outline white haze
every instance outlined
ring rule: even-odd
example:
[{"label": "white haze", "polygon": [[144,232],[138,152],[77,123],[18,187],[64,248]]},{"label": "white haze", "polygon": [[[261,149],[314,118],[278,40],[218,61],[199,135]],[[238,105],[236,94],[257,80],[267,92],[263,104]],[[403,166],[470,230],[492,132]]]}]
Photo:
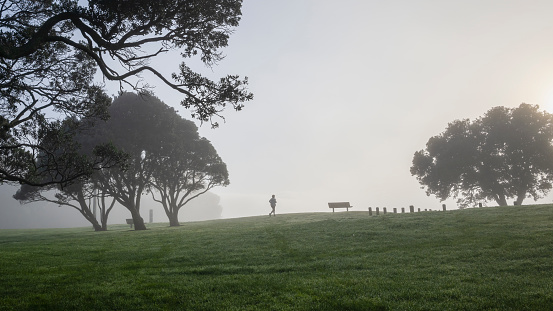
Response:
[{"label": "white haze", "polygon": [[[274,193],[278,200],[277,213],[328,212],[327,201],[350,201],[355,210],[366,210],[370,206],[406,208],[410,205],[424,209],[440,209],[443,202],[451,209],[456,208],[455,200],[440,201],[427,196],[409,170],[414,152],[424,148],[429,138],[442,132],[451,120],[467,118],[474,119],[495,106],[517,107],[523,101],[553,111],[553,1],[355,1],[271,1],[245,0],[242,21],[225,50],[226,59],[213,69],[214,74],[235,73],[249,76],[255,99],[240,113],[226,112],[226,122],[216,131],[204,125],[200,133],[210,139],[230,169],[231,185],[214,191],[222,197],[223,217],[232,217],[269,214],[269,196]],[[177,101],[168,96],[163,101],[176,105]],[[538,202],[552,202],[550,196]]]},{"label": "white haze", "polygon": [[[58,206],[57,204],[45,202],[36,202],[22,205],[11,196],[17,191],[17,187],[5,185],[0,187],[0,196],[2,200],[0,203],[0,229],[54,228],[86,227],[91,225],[76,209],[66,206]],[[179,218],[180,222],[199,221],[221,218],[222,208],[220,204],[220,197],[215,194],[209,192],[190,202],[182,208],[179,214]],[[141,203],[141,214],[145,222],[162,222],[166,223],[169,221],[162,207],[159,203],[153,201],[150,195],[143,195]],[[117,203],[109,215],[108,222],[108,231],[111,224],[122,224],[126,223],[125,219],[131,218],[130,212]],[[150,219],[150,209],[152,212],[152,219]],[[99,214],[96,218],[100,219]]]},{"label": "white haze", "polygon": [[[436,1],[432,0],[384,1],[354,0],[335,1],[323,0],[244,0],[241,24],[232,35],[228,47],[222,51],[227,57],[214,68],[206,68],[195,62],[192,67],[214,78],[229,74],[248,76],[255,99],[240,112],[225,110],[226,122],[214,131],[205,123],[199,133],[210,140],[228,166],[231,182],[228,187],[213,190],[221,199],[223,218],[264,215],[270,212],[268,201],[273,193],[278,200],[277,213],[329,212],[327,201],[350,201],[355,210],[366,211],[368,207],[414,207],[425,209],[439,209],[444,202],[450,210],[456,208],[454,199],[443,202],[427,196],[409,170],[414,152],[424,148],[429,138],[442,132],[451,120],[467,118],[474,119],[495,106],[517,107],[522,102],[538,105],[553,112],[553,0],[500,0]],[[190,113],[179,106],[179,94],[164,86],[152,76],[144,75],[145,80],[155,87],[154,92],[162,101],[176,108],[188,119]],[[168,74],[177,70],[179,60],[176,52],[152,63]],[[111,94],[117,93],[117,85],[109,85]],[[552,202],[550,196],[538,202]],[[527,198],[525,205],[534,202]],[[149,216],[144,208],[143,217]]]}]

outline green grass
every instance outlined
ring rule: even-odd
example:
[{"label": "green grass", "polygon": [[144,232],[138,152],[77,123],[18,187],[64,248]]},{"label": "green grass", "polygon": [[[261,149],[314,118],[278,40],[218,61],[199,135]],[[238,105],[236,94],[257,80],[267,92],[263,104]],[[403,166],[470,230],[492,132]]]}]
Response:
[{"label": "green grass", "polygon": [[171,228],[164,224],[152,224],[147,231],[131,231],[125,226],[112,226],[108,232],[93,232],[91,228],[30,230],[0,230],[0,310],[553,310],[553,206],[532,206],[476,209],[457,211],[371,216],[366,212],[295,214],[188,223],[178,228]]}]

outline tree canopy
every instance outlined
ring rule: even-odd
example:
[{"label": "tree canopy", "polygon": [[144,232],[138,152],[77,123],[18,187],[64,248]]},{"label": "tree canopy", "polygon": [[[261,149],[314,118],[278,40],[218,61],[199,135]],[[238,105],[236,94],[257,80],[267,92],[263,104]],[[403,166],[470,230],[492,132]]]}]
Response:
[{"label": "tree canopy", "polygon": [[521,104],[518,108],[494,107],[483,116],[473,121],[467,119],[452,121],[443,133],[430,138],[425,149],[416,152],[412,163],[411,172],[426,189],[427,196],[432,194],[442,200],[452,197],[457,198],[462,207],[481,201],[494,201],[501,206],[507,205],[507,199],[514,198],[514,205],[520,205],[528,196],[535,200],[547,194],[552,189],[553,175],[553,115],[539,110],[539,106]]},{"label": "tree canopy", "polygon": [[98,123],[84,145],[91,146],[109,141],[128,154],[130,158],[125,169],[114,168],[101,170],[93,175],[95,185],[100,188],[101,192],[113,197],[122,205],[130,211],[134,221],[135,229],[140,230],[145,228],[140,212],[142,194],[149,191],[156,191],[160,193],[162,203],[172,225],[178,225],[178,211],[192,199],[204,193],[215,186],[229,184],[226,166],[209,141],[199,136],[197,126],[191,121],[181,118],[176,111],[153,96],[126,93],[115,99],[109,110],[111,117],[107,122]]},{"label": "tree canopy", "polygon": [[[181,104],[192,111],[193,117],[217,125],[213,119],[228,105],[239,111],[245,102],[254,96],[246,90],[247,78],[241,79],[235,75],[229,75],[217,81],[213,81],[193,71],[186,62],[195,56],[210,67],[222,59],[221,48],[227,46],[229,36],[240,20],[242,0],[161,0],[157,1],[99,0],[80,1],[74,0],[7,0],[0,3],[0,182],[17,182],[38,185],[54,182],[65,182],[90,174],[93,169],[99,169],[110,155],[110,146],[99,147],[93,158],[77,158],[78,145],[68,145],[64,150],[58,147],[73,138],[76,132],[89,125],[80,120],[108,119],[107,108],[112,100],[104,93],[104,84],[94,82],[98,70],[104,80],[118,82],[121,88],[128,87],[141,91],[146,85],[140,78],[142,73],[148,72],[182,96]],[[172,50],[179,51],[183,61],[175,64],[175,72],[168,78],[148,62]],[[75,122],[70,129],[59,120],[71,116]],[[63,171],[67,167],[72,167],[72,171]],[[45,172],[52,178],[43,178]],[[47,138],[51,143],[45,145]]]},{"label": "tree canopy", "polygon": [[229,184],[228,172],[226,165],[219,156],[209,140],[199,136],[197,128],[193,123],[174,114],[172,119],[166,121],[171,124],[172,130],[165,133],[160,133],[164,144],[162,148],[155,148],[145,156],[152,171],[150,185],[154,200],[162,204],[167,215],[171,226],[179,226],[178,216],[180,209],[193,199],[205,193],[216,186],[225,186]]}]

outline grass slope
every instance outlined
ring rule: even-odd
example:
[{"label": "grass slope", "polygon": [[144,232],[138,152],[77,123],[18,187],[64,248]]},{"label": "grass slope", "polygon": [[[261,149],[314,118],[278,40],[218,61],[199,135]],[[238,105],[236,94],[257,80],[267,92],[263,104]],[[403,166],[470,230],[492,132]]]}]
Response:
[{"label": "grass slope", "polygon": [[152,224],[150,230],[135,232],[123,226],[111,227],[109,232],[94,232],[90,229],[0,230],[0,310],[553,310],[553,206],[532,206],[476,209],[457,211],[371,216],[366,212],[295,214],[188,223],[178,228],[171,228],[164,224]]}]

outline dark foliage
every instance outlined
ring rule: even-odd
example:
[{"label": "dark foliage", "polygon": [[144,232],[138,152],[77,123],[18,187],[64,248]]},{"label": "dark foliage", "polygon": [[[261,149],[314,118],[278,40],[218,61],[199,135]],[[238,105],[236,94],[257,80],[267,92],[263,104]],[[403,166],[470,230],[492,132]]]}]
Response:
[{"label": "dark foliage", "polygon": [[[193,116],[202,121],[211,121],[228,105],[240,111],[243,102],[252,99],[252,94],[246,91],[247,80],[230,75],[217,81],[212,81],[194,72],[184,63],[176,64],[175,73],[170,77],[165,77],[147,62],[171,50],[179,50],[184,60],[196,56],[209,66],[222,59],[219,49],[227,45],[229,35],[240,19],[241,0],[161,0],[157,1],[99,0],[82,1],[62,0],[0,0],[0,182],[16,182],[38,185],[67,182],[91,174],[93,169],[100,169],[109,154],[107,147],[100,147],[92,157],[78,157],[78,145],[70,143],[82,128],[89,125],[79,120],[106,119],[110,98],[103,92],[103,85],[93,83],[96,71],[100,70],[105,80],[118,82],[122,88],[126,85],[140,90],[144,84],[133,79],[148,71],[182,95],[182,104],[193,111]],[[59,121],[67,118],[75,121],[71,127]]]},{"label": "dark foliage", "polygon": [[94,180],[101,191],[113,197],[131,212],[136,230],[145,229],[140,213],[142,194],[153,189],[160,193],[162,203],[172,224],[178,225],[178,212],[187,202],[215,186],[228,184],[228,173],[226,167],[209,141],[199,136],[197,127],[193,122],[182,119],[173,108],[168,106],[155,97],[147,95],[142,96],[130,93],[125,93],[116,99],[110,109],[111,118],[107,122],[97,124],[88,144],[92,145],[111,142],[130,156],[126,169],[104,169],[94,175]]},{"label": "dark foliage", "polygon": [[483,116],[474,121],[466,120],[457,120],[449,124],[446,130],[439,135],[430,138],[425,149],[415,153],[411,172],[425,188],[428,195],[433,194],[442,200],[452,197],[458,198],[463,207],[481,201],[491,200],[502,206],[507,205],[507,199],[515,198],[514,204],[520,205],[527,196],[536,200],[546,194],[552,189],[553,173],[553,115],[539,111],[539,107],[526,104],[522,104],[517,108],[494,107]]}]

